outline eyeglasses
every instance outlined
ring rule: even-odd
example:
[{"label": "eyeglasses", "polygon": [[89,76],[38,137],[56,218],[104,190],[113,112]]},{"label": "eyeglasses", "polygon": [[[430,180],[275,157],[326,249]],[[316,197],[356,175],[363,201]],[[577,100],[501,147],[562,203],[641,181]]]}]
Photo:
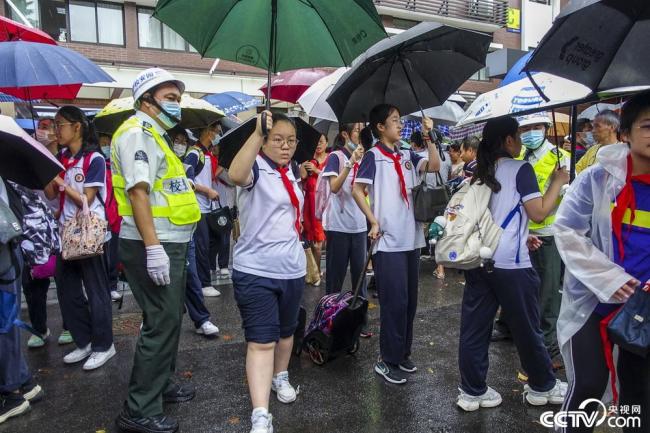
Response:
[{"label": "eyeglasses", "polygon": [[68,122],[54,122],[54,128],[56,129],[60,129],[62,126],[67,125],[71,125],[74,123]]},{"label": "eyeglasses", "polygon": [[632,127],[635,129],[639,129],[641,134],[642,138],[650,138],[650,124],[645,124],[643,125],[636,126]]},{"label": "eyeglasses", "polygon": [[289,139],[285,139],[280,137],[276,137],[270,140],[270,141],[274,147],[282,147],[286,144],[289,148],[294,148],[298,145],[298,140],[293,138]]}]

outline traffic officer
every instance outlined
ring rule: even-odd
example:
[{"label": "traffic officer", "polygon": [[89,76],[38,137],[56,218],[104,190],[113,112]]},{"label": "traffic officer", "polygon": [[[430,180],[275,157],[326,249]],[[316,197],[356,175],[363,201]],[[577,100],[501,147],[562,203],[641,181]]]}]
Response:
[{"label": "traffic officer", "polygon": [[[559,353],[556,331],[556,325],[561,303],[562,271],[562,262],[556,246],[551,227],[555,219],[555,215],[561,199],[559,199],[555,208],[541,223],[536,223],[531,220],[529,224],[529,231],[530,235],[529,244],[531,261],[541,280],[540,297],[540,307],[541,329],[544,335],[544,341],[551,358],[557,357]],[[552,123],[547,113],[543,112],[519,117],[519,132],[523,146],[521,158],[529,162],[533,167],[541,193],[545,194],[551,184],[552,176],[558,165],[568,169],[570,162],[570,153],[552,144],[547,138],[550,127]]]},{"label": "traffic officer", "polygon": [[130,288],[143,313],[143,324],[136,348],[127,401],[117,420],[118,426],[125,431],[166,433],[178,430],[177,420],[163,414],[163,403],[186,401],[194,398],[194,389],[173,383],[171,377],[175,367],[181,324],[186,281],[186,264],[188,245],[200,213],[191,182],[187,179],[183,165],[173,151],[173,142],[166,132],[179,123],[181,114],[180,102],[185,86],[168,72],[158,68],[151,68],[140,73],[133,85],[136,114],[123,123],[113,136],[111,161],[113,185],[119,213],[123,218],[120,234],[119,252]]}]

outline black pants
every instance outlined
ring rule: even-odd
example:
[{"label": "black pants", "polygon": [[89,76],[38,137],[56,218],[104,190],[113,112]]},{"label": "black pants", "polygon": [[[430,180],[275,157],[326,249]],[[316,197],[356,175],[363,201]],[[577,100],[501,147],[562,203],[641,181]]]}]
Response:
[{"label": "black pants", "polygon": [[[327,246],[326,263],[326,293],[329,294],[341,291],[348,268],[349,263],[351,277],[352,289],[354,289],[365,271],[364,267],[366,259],[366,232],[356,233],[346,233],[334,231],[326,231]],[[367,292],[366,288],[367,284],[363,284],[360,292],[363,297],[367,298]]]},{"label": "black pants", "polygon": [[500,304],[507,317],[513,339],[518,351],[522,366],[529,375],[529,384],[535,391],[547,391],[555,386],[556,379],[553,373],[551,361],[543,341],[539,319],[538,294],[540,281],[534,269],[496,269],[491,273],[479,268],[465,272],[466,284],[462,302],[459,353],[459,365],[461,377],[461,388],[469,395],[478,396],[484,394],[487,389],[486,378],[489,366],[488,352],[494,317]]},{"label": "black pants", "polygon": [[207,214],[201,214],[201,219],[198,221],[196,229],[193,236],[195,247],[197,269],[199,278],[203,287],[211,286],[211,281],[210,248],[210,232],[206,217],[207,217]]},{"label": "black pants", "polygon": [[217,234],[210,232],[209,248],[210,260],[210,269],[214,271],[218,269],[228,269],[230,257],[230,249],[231,229],[226,232]]},{"label": "black pants", "polygon": [[[608,385],[609,373],[605,360],[599,325],[603,317],[593,312],[588,320],[578,332],[569,341],[569,351],[573,367],[573,374],[568,378],[569,387],[562,411],[578,411],[581,403],[589,398],[601,399]],[[650,374],[650,359],[643,358],[619,348],[618,362],[616,369],[619,381],[619,407],[627,406],[630,410],[634,406],[641,406],[641,413],[632,415],[641,417],[641,429],[623,429],[624,432],[648,431],[650,427]],[[593,427],[568,427],[561,432],[582,433],[592,433]],[[602,410],[597,403],[586,407],[586,411]]]},{"label": "black pants", "polygon": [[67,261],[62,259],[60,255],[57,256],[56,275],[57,292],[63,318],[77,347],[82,348],[91,343],[93,352],[100,352],[108,350],[113,343],[112,322],[112,309],[110,295],[108,288],[106,257],[102,255],[81,260]]},{"label": "black pants", "polygon": [[396,365],[410,357],[413,337],[413,323],[417,307],[419,260],[419,249],[405,252],[378,252],[373,256],[373,261],[380,306],[380,347],[381,357],[385,362]]},{"label": "black pants", "polygon": [[185,306],[192,321],[197,329],[204,323],[210,319],[210,314],[207,309],[202,291],[202,285],[198,276],[196,264],[196,258],[194,242],[192,239],[188,245],[187,253],[186,272]]},{"label": "black pants", "polygon": [[47,295],[50,284],[50,278],[38,279],[33,279],[31,275],[29,266],[25,266],[23,272],[22,278],[24,295],[28,307],[28,311],[31,324],[35,331],[43,335],[47,333]]},{"label": "black pants", "polygon": [[112,237],[107,245],[107,249],[105,253],[107,257],[107,263],[108,285],[109,291],[117,291],[118,280],[119,276],[118,266],[119,262],[118,252],[119,240],[119,233],[112,233]]}]

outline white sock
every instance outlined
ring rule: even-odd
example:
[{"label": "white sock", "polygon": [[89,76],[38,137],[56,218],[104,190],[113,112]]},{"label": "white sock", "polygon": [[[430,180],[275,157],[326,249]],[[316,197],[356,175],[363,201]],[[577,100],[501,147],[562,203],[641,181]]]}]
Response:
[{"label": "white sock", "polygon": [[261,415],[268,415],[268,411],[267,408],[263,407],[256,407],[258,408],[254,408],[252,412],[252,416],[255,417]]}]

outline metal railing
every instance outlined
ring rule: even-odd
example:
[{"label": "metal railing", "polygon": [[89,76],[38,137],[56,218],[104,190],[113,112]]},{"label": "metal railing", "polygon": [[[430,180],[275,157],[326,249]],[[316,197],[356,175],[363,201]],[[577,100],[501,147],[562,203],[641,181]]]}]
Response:
[{"label": "metal railing", "polygon": [[393,9],[408,11],[416,13],[474,21],[501,26],[502,27],[506,25],[508,4],[508,0],[374,0],[375,5]]}]

